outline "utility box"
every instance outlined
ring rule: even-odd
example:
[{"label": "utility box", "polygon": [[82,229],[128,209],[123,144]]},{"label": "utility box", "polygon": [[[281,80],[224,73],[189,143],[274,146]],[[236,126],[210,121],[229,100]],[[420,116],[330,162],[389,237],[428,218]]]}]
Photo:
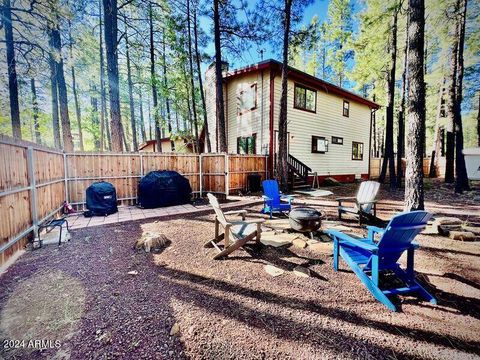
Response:
[{"label": "utility box", "polygon": [[475,148],[471,148],[465,149],[463,151],[466,166],[467,174],[469,180],[480,180],[480,147]]}]

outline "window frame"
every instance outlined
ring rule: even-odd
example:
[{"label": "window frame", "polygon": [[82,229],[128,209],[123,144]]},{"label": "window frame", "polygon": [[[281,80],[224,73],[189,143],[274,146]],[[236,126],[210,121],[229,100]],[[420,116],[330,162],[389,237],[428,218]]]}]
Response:
[{"label": "window frame", "polygon": [[[313,153],[324,154],[328,152],[328,140],[323,136],[318,136],[312,135],[311,146],[311,153]],[[325,144],[325,151],[320,151],[317,149],[315,149],[316,145],[318,140],[324,140]]]},{"label": "window frame", "polygon": [[[351,159],[357,161],[363,161],[364,157],[364,142],[352,141],[352,150]],[[361,145],[361,158],[355,158],[354,155],[354,146],[356,145]]]},{"label": "window frame", "polygon": [[[316,113],[317,105],[317,90],[315,90],[306,86],[296,83],[294,85],[294,94],[293,105],[294,109],[300,110],[312,113]],[[296,97],[297,92],[297,88],[304,89],[305,91],[305,107],[301,107],[297,106]],[[306,101],[307,97],[306,96],[306,90],[314,92],[315,96],[314,103],[314,110],[307,109],[306,106]]]},{"label": "window frame", "polygon": [[[257,83],[255,82],[248,87],[253,88],[254,88],[254,106],[248,109],[240,109],[238,101],[237,104],[237,113],[238,115],[242,115],[257,109],[258,101],[257,102],[258,90]],[[239,97],[242,96],[243,92],[244,94],[246,90],[241,90],[239,93]]]},{"label": "window frame", "polygon": [[[249,136],[238,136],[237,139],[237,154],[242,155],[255,155],[256,153],[256,133],[254,133]],[[248,144],[248,140],[247,141],[246,145],[247,147],[247,152],[243,154],[241,153],[240,152],[239,140],[242,139],[250,139],[251,137],[253,140],[253,153],[249,153],[248,150],[249,149]]]},{"label": "window frame", "polygon": [[[343,137],[333,136],[331,138],[331,143],[337,145],[342,145],[342,146],[344,145],[344,141]],[[338,142],[338,139],[341,139],[341,142]]]},{"label": "window frame", "polygon": [[[349,117],[350,106],[350,102],[346,100],[343,100],[343,106],[342,113],[344,117]],[[348,105],[346,108],[345,105],[348,104]]]}]

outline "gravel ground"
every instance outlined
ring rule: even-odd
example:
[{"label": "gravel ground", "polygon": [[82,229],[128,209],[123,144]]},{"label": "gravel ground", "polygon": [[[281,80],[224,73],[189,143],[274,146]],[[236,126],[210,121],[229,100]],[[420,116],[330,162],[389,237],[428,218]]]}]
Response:
[{"label": "gravel ground", "polygon": [[[437,307],[414,297],[404,296],[396,300],[402,312],[393,313],[373,299],[354,274],[341,262],[342,271],[333,272],[331,256],[294,247],[282,248],[260,247],[237,251],[229,260],[212,261],[213,250],[203,248],[203,243],[213,236],[213,214],[206,213],[194,216],[142,221],[73,231],[72,241],[59,247],[51,246],[25,254],[0,278],[0,339],[25,340],[17,349],[0,348],[0,358],[43,358],[102,359],[122,358],[169,359],[185,358],[204,359],[271,359],[379,358],[480,359],[480,242],[461,242],[430,235],[418,236],[422,248],[416,252],[416,268],[420,279],[438,299]],[[480,207],[474,193],[458,196],[451,195],[451,190],[435,182],[428,186],[427,208],[442,214],[452,214],[472,222],[480,222]],[[172,241],[160,254],[149,254],[133,251],[133,244],[144,232],[161,232]],[[379,215],[385,218],[401,207],[402,193],[381,189]],[[297,198],[297,203],[306,203],[326,210],[328,219],[334,219],[335,209],[332,199]],[[296,277],[291,270],[299,264],[310,267],[311,278]],[[269,263],[287,271],[281,276],[271,277],[262,268]],[[355,185],[330,188],[337,195],[353,195]],[[348,218],[342,223],[359,233],[366,233]],[[44,340],[44,350],[39,350],[27,340]],[[254,207],[248,210],[257,217],[260,207]]]}]

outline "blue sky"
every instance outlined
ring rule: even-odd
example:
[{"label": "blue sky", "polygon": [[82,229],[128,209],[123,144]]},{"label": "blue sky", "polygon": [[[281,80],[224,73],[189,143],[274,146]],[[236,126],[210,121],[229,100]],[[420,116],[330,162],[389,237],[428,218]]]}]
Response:
[{"label": "blue sky", "polygon": [[[278,54],[275,54],[270,43],[266,42],[260,47],[254,46],[240,57],[234,58],[230,56],[226,59],[229,63],[231,68],[241,67],[249,64],[261,61],[260,50],[264,50],[263,59],[276,58],[278,59]],[[321,22],[326,19],[329,0],[315,0],[312,4],[305,9],[302,24],[308,24],[311,20],[313,16],[317,15]],[[200,25],[206,33],[210,33],[211,25],[211,20],[205,17],[201,20]],[[213,56],[214,52],[213,40],[205,50],[207,53]],[[256,5],[256,0],[248,0],[248,5],[250,8]]]}]

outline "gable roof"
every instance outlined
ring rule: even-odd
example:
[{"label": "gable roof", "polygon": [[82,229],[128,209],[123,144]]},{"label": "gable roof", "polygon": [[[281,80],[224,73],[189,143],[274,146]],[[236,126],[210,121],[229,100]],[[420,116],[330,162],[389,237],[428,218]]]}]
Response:
[{"label": "gable roof", "polygon": [[[289,70],[288,74],[289,78],[300,81],[306,85],[309,85],[316,88],[321,89],[328,93],[332,93],[340,96],[346,99],[352,100],[369,106],[374,109],[380,108],[380,105],[370,100],[338,86],[321,79],[289,66],[288,69]],[[264,61],[226,72],[223,77],[223,78],[227,80],[241,76],[245,74],[268,69],[279,72],[281,71],[282,63],[273,59],[269,59]]]}]

